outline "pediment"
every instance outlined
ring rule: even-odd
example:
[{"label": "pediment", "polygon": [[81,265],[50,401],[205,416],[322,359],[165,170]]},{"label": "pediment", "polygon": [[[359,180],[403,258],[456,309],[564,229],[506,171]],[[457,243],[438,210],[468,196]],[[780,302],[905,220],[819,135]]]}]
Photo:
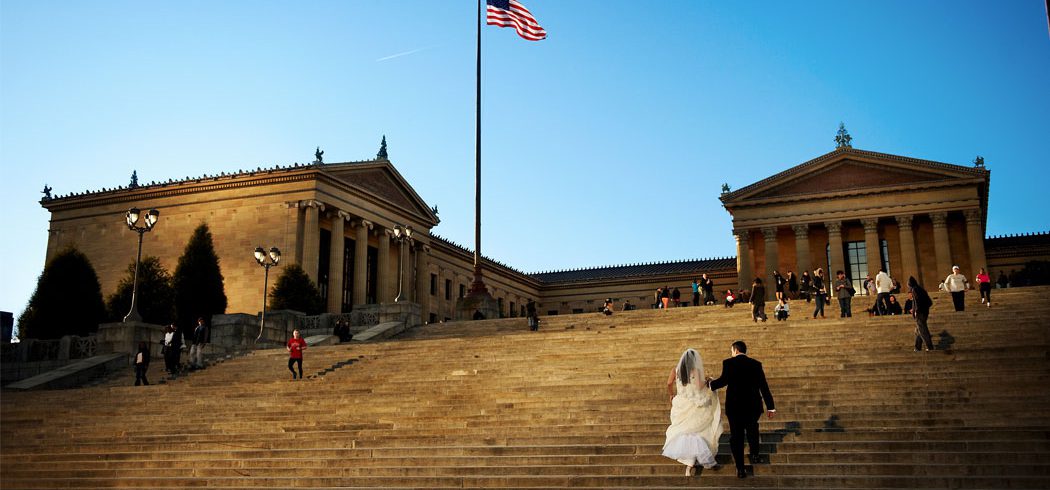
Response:
[{"label": "pediment", "polygon": [[794,196],[811,196],[815,194],[830,193],[872,192],[881,189],[893,190],[908,186],[950,183],[951,181],[972,182],[974,178],[987,178],[988,172],[983,168],[968,167],[846,148],[837,150],[735,191],[722,196],[721,200],[728,206],[749,201],[790,198]]},{"label": "pediment", "polygon": [[378,198],[396,208],[414,213],[433,221],[436,226],[438,219],[430,208],[407,183],[388,161],[373,163],[359,163],[333,164],[325,169],[325,173],[338,180],[352,187],[358,188]]},{"label": "pediment", "polygon": [[849,160],[845,160],[840,163],[807,173],[797,178],[778,183],[758,193],[752,195],[752,198],[757,199],[823,192],[832,192],[863,188],[880,187],[891,187],[926,182],[946,180],[944,175]]}]

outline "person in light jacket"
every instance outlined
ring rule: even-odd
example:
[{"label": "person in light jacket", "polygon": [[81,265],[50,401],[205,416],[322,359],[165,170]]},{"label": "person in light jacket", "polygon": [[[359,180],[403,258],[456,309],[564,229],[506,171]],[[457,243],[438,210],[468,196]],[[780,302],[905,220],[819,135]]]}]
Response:
[{"label": "person in light jacket", "polygon": [[948,275],[944,282],[945,290],[951,294],[955,311],[964,311],[965,308],[964,301],[965,290],[969,288],[969,284],[967,278],[961,274],[960,267],[956,265],[952,269],[952,273]]}]

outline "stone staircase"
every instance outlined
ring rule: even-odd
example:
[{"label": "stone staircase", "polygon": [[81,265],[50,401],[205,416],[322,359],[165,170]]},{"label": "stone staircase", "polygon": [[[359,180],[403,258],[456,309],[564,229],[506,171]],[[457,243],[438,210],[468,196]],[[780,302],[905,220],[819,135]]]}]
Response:
[{"label": "stone staircase", "polygon": [[[539,332],[528,332],[523,318],[430,325],[410,330],[397,339],[310,348],[304,358],[305,381],[290,381],[284,349],[257,351],[157,387],[107,386],[70,390],[3,394],[0,404],[0,488],[325,488],[348,487],[403,488],[736,487],[771,488],[1050,488],[1050,394],[1044,389],[1050,379],[1050,288],[995,290],[996,306],[985,309],[971,293],[967,312],[953,313],[949,297],[936,293],[930,329],[948,352],[912,352],[914,322],[908,317],[857,317],[839,321],[837,308],[828,308],[828,320],[809,320],[804,303],[793,302],[793,317],[786,322],[751,323],[749,308],[706,307],[544,317]],[[669,416],[665,380],[685,347],[698,348],[711,375],[717,375],[731,341],[746,339],[751,356],[763,361],[778,408],[777,418],[763,420],[763,450],[771,453],[770,464],[755,466],[756,477],[738,481],[730,459],[726,433],[718,458],[727,467],[686,478],[681,464],[659,456]],[[855,300],[854,311],[871,302],[865,298]]]}]

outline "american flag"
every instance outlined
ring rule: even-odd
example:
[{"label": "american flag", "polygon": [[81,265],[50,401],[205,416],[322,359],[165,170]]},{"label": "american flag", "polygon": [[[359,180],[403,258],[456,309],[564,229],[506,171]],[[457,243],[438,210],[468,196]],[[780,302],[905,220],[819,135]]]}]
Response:
[{"label": "american flag", "polygon": [[538,23],[526,7],[516,0],[486,0],[487,6],[487,24],[503,27],[513,27],[522,38],[532,41],[538,41],[546,38],[546,32]]}]

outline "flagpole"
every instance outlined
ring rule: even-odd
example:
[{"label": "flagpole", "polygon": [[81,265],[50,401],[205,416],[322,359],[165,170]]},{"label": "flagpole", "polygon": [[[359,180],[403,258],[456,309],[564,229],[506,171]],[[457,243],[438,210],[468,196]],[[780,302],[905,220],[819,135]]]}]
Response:
[{"label": "flagpole", "polygon": [[482,17],[482,1],[478,0],[477,11],[478,18],[477,29],[476,74],[476,148],[475,195],[475,239],[474,262],[474,280],[471,286],[470,296],[487,296],[488,292],[483,280],[481,264],[481,39]]}]

